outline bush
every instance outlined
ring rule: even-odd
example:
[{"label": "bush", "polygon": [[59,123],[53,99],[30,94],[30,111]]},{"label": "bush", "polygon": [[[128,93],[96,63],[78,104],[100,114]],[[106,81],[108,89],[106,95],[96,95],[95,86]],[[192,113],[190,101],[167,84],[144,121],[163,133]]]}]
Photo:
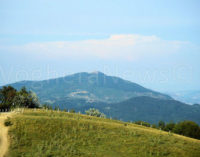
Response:
[{"label": "bush", "polygon": [[100,112],[99,110],[94,108],[90,108],[90,109],[85,111],[86,114],[92,116],[101,117],[106,118],[106,115],[105,114]]},{"label": "bush", "polygon": [[143,126],[150,127],[150,123],[142,121],[136,121],[135,124],[142,125]]},{"label": "bush", "polygon": [[152,124],[152,128],[157,128],[156,124]]},{"label": "bush", "polygon": [[72,109],[68,112],[73,113],[75,113],[75,111],[76,110]]},{"label": "bush", "polygon": [[10,119],[11,118],[9,118],[5,120],[4,125],[7,126],[11,126],[12,124],[12,123]]},{"label": "bush", "polygon": [[163,121],[159,121],[158,124],[158,128],[162,129],[163,131],[165,127],[165,122]]},{"label": "bush", "polygon": [[168,123],[167,123],[164,129],[164,131],[172,131],[174,128],[176,124],[172,122]]}]

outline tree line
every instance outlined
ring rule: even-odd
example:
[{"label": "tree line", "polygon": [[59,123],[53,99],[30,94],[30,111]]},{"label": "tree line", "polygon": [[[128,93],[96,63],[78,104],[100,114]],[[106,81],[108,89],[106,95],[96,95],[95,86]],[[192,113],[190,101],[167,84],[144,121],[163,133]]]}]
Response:
[{"label": "tree line", "polygon": [[40,105],[39,100],[37,96],[34,92],[30,91],[29,91],[24,87],[23,87],[18,91],[14,88],[11,86],[5,86],[1,89],[0,90],[0,110],[3,111],[8,111],[14,108],[19,107],[34,108],[38,108]]},{"label": "tree line", "polygon": [[141,121],[137,121],[133,123],[141,125],[148,127],[156,128],[162,130],[172,133],[174,133],[189,137],[193,138],[200,139],[200,126],[196,123],[192,121],[186,120],[185,121],[181,121],[177,123],[172,122],[166,123],[163,121],[159,121],[158,124],[151,124],[147,122]]}]

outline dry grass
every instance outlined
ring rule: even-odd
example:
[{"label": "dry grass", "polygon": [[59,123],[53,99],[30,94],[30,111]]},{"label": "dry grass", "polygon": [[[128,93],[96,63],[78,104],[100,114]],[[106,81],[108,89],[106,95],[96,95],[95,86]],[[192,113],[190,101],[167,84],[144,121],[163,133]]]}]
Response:
[{"label": "dry grass", "polygon": [[136,124],[126,123],[119,121],[100,118],[77,114],[63,112],[39,110],[25,110],[24,112],[17,115],[12,118],[13,125],[11,126],[9,134],[11,139],[11,145],[7,156],[16,157],[26,156],[27,157],[36,157],[40,156],[45,157],[49,157],[53,156],[58,157],[74,156],[97,157],[136,157],[149,157],[154,156],[161,157],[165,156],[176,157],[199,157],[200,151],[200,141],[198,140],[169,133],[155,129],[137,125]]}]

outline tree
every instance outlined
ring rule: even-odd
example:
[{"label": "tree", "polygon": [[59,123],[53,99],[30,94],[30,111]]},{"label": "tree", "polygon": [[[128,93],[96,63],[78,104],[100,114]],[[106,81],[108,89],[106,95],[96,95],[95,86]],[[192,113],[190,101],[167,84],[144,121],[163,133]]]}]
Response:
[{"label": "tree", "polygon": [[47,109],[48,109],[52,110],[52,106],[51,106],[47,104],[42,104],[42,108]]},{"label": "tree", "polygon": [[163,121],[159,121],[158,123],[158,127],[163,130],[164,130],[165,126],[165,122]]},{"label": "tree", "polygon": [[20,89],[19,94],[22,95],[28,95],[29,94],[28,91],[27,91],[25,86],[24,86]]},{"label": "tree", "polygon": [[156,124],[152,124],[152,128],[157,128]]},{"label": "tree", "polygon": [[73,113],[75,113],[75,111],[76,110],[72,109],[68,112]]},{"label": "tree", "polygon": [[173,130],[174,133],[175,131],[175,133],[190,137],[200,139],[200,127],[195,122],[191,121],[184,121],[182,122],[178,122],[180,123],[176,124]]},{"label": "tree", "polygon": [[0,91],[0,109],[10,109],[12,106],[14,102],[14,99],[17,93],[16,89],[15,89],[11,86],[4,86]]},{"label": "tree", "polygon": [[23,88],[18,92],[17,93],[17,94],[14,99],[15,108],[16,107],[21,107],[34,108],[38,108],[40,105],[39,100],[37,96],[34,92],[30,91],[27,91],[25,87],[21,87]]},{"label": "tree", "polygon": [[142,125],[143,126],[150,127],[152,125],[150,123],[143,121],[136,121],[135,124]]},{"label": "tree", "polygon": [[0,89],[0,106],[3,102],[3,96],[2,89]]},{"label": "tree", "polygon": [[32,107],[32,108],[37,107],[41,106],[40,105],[39,99],[36,94],[37,93],[35,93],[31,91],[29,93],[29,99],[31,102],[31,106],[29,106],[29,108]]},{"label": "tree", "polygon": [[90,109],[85,111],[86,114],[92,116],[101,117],[105,118],[107,116],[105,114],[100,112],[99,110],[94,108],[90,108]]},{"label": "tree", "polygon": [[36,94],[31,91],[27,91],[25,87],[22,87],[20,91],[18,91],[11,86],[5,86],[1,89],[0,90],[0,109],[4,109],[10,110],[12,108],[17,107],[21,107],[36,108],[40,106],[39,100]]},{"label": "tree", "polygon": [[165,126],[164,130],[167,131],[172,131],[174,128],[176,124],[173,122],[169,122],[171,123],[167,123]]},{"label": "tree", "polygon": [[58,105],[57,104],[54,108],[55,111],[59,111],[60,109]]}]

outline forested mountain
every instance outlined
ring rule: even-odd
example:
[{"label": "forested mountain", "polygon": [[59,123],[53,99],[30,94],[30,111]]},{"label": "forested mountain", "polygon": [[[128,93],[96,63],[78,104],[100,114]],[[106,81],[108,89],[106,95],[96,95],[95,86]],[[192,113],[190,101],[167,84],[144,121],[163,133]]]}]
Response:
[{"label": "forested mountain", "polygon": [[87,100],[89,102],[95,102],[99,101],[104,102],[111,103],[123,101],[133,97],[142,96],[148,96],[161,99],[171,99],[171,97],[161,93],[153,91],[149,89],[143,87],[135,83],[130,82],[117,77],[108,76],[100,72],[95,72],[91,73],[81,72],[83,73],[78,73],[64,77],[53,79],[41,81],[24,81],[11,84],[15,88],[19,89],[24,86],[30,90],[34,91],[40,98],[41,102],[45,102],[53,104],[55,101],[60,99],[79,98]]},{"label": "forested mountain", "polygon": [[200,105],[189,105],[173,100],[170,96],[157,92],[151,90],[143,87],[135,83],[130,82],[117,77],[108,76],[100,72],[93,73],[79,73],[60,78],[48,80],[40,81],[24,81],[15,83],[10,85],[18,89],[24,86],[30,90],[34,91],[39,97],[42,104],[46,103],[54,107],[56,106],[62,109],[74,109],[83,113],[86,110],[90,108],[96,108],[110,117],[127,121],[136,121],[140,120],[145,121],[152,123],[156,123],[161,120],[167,122],[172,121],[176,122],[184,120],[191,120],[196,122],[200,124]]},{"label": "forested mountain", "polygon": [[190,105],[174,100],[166,100],[149,97],[145,96],[140,96],[142,97],[134,97],[124,101],[117,103],[94,102],[87,102],[86,100],[82,99],[60,99],[55,102],[55,105],[58,105],[61,109],[65,109],[65,108],[69,109],[73,108],[77,111],[81,111],[83,114],[85,110],[86,110],[90,108],[96,108],[107,115],[109,117],[111,117],[115,119],[119,119],[125,121],[138,121],[140,120],[145,121],[151,123],[157,123],[161,120],[167,122],[174,121],[172,122],[177,122],[185,120],[191,120],[196,122],[200,125],[200,105]]},{"label": "forested mountain", "polygon": [[115,115],[117,119],[121,118],[122,120],[127,121],[131,120],[136,121],[141,120],[146,121],[151,123],[155,123],[159,121],[160,120],[167,122],[172,121],[176,122],[184,120],[191,120],[196,122],[200,124],[200,105],[189,105],[178,101],[172,100],[164,100],[143,96],[141,97],[137,97],[118,103],[114,104],[110,104],[109,107],[110,114],[113,116]]}]

